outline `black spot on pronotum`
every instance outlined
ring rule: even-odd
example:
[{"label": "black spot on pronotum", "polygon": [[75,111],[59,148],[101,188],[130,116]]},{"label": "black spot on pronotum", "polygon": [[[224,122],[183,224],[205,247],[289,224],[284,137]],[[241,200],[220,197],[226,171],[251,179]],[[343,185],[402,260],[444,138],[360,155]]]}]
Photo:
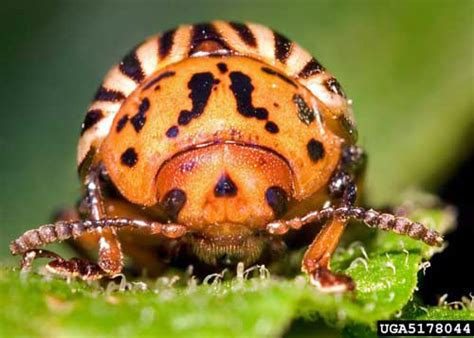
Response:
[{"label": "black spot on pronotum", "polygon": [[213,25],[209,23],[200,23],[202,24],[197,24],[193,26],[193,31],[191,41],[191,45],[189,54],[191,55],[198,51],[201,45],[207,42],[212,42],[216,44],[220,50],[224,50],[228,51],[231,49],[222,37],[217,31]]},{"label": "black spot on pronotum", "polygon": [[289,39],[282,35],[278,33],[274,33],[275,41],[275,58],[280,61],[280,62],[285,63],[291,52],[292,47],[292,43]]},{"label": "black spot on pronotum", "polygon": [[150,106],[150,102],[148,98],[144,98],[141,102],[138,108],[138,111],[130,120],[134,128],[137,133],[140,132],[144,125],[146,121],[146,115],[145,115],[148,110]]},{"label": "black spot on pronotum", "polygon": [[244,24],[233,22],[229,22],[230,26],[237,32],[240,38],[243,42],[249,46],[253,47],[257,47],[257,42],[255,36],[246,24]]},{"label": "black spot on pronotum", "polygon": [[266,73],[270,75],[273,75],[279,78],[289,84],[296,88],[297,88],[297,84],[292,80],[286,76],[270,68],[266,67],[261,67],[261,70]]},{"label": "black spot on pronotum", "polygon": [[126,125],[127,121],[128,123],[129,118],[127,114],[126,114],[118,120],[116,127],[116,132],[120,132]]},{"label": "black spot on pronotum", "polygon": [[228,70],[227,64],[222,62],[219,62],[217,65],[217,67],[222,74],[225,74]]},{"label": "black spot on pronotum", "polygon": [[278,186],[272,186],[266,190],[265,197],[266,201],[273,211],[276,218],[283,216],[286,212],[288,207],[288,195],[285,190]]},{"label": "black spot on pronotum", "polygon": [[100,86],[97,91],[94,97],[95,102],[96,101],[102,101],[115,102],[122,101],[127,97],[122,92],[115,90],[107,89],[102,86]]},{"label": "black spot on pronotum", "polygon": [[279,128],[277,124],[271,121],[268,121],[265,125],[265,129],[269,132],[275,134],[279,132]]},{"label": "black spot on pronotum", "polygon": [[313,75],[313,74],[320,73],[324,71],[324,67],[314,58],[312,58],[303,68],[300,72],[299,71],[298,77],[303,78],[307,78]]},{"label": "black spot on pronotum", "polygon": [[130,147],[122,153],[121,158],[121,163],[131,168],[135,166],[138,160],[138,156],[134,148],[132,147]]},{"label": "black spot on pronotum", "polygon": [[175,75],[176,73],[173,71],[167,71],[160,74],[153,79],[148,82],[143,88],[143,90],[146,90],[156,84],[163,79],[171,77]]},{"label": "black spot on pronotum", "polygon": [[309,107],[301,95],[297,94],[295,94],[292,98],[297,107],[297,111],[298,117],[301,121],[307,125],[309,125],[315,118],[315,114],[314,110]]},{"label": "black spot on pronotum", "polygon": [[328,90],[343,97],[345,97],[345,94],[339,82],[334,78],[328,78],[330,79],[326,80],[325,85]]},{"label": "black spot on pronotum", "polygon": [[166,135],[169,138],[176,138],[179,133],[179,128],[176,126],[172,126],[167,130]]},{"label": "black spot on pronotum", "polygon": [[82,124],[81,129],[81,136],[86,131],[96,124],[99,121],[104,117],[103,112],[99,109],[94,109],[89,111],[88,111]]},{"label": "black spot on pronotum", "polygon": [[170,52],[172,48],[173,44],[173,37],[174,39],[175,30],[170,30],[166,32],[159,38],[159,54],[160,58],[165,58]]},{"label": "black spot on pronotum", "polygon": [[189,97],[192,101],[192,110],[182,110],[179,115],[178,120],[178,124],[183,126],[189,124],[193,118],[198,118],[202,114],[209,98],[211,93],[212,88],[215,83],[213,74],[209,72],[202,73],[197,73],[193,75],[188,83],[188,87],[191,91]]},{"label": "black spot on pronotum", "polygon": [[185,193],[183,190],[175,188],[171,190],[164,196],[162,201],[162,205],[165,211],[170,218],[175,221],[177,218],[179,213],[184,206],[187,198]]},{"label": "black spot on pronotum", "polygon": [[119,64],[119,68],[121,72],[129,77],[137,83],[141,83],[144,79],[145,75],[143,71],[139,60],[136,54],[135,49],[133,51],[126,55]]},{"label": "black spot on pronotum", "polygon": [[217,197],[232,197],[237,195],[237,187],[228,174],[223,174],[219,179],[214,189],[214,195]]},{"label": "black spot on pronotum", "polygon": [[320,160],[324,157],[325,152],[323,144],[321,142],[314,139],[312,139],[308,142],[307,147],[308,155],[313,162],[316,162]]},{"label": "black spot on pronotum", "polygon": [[231,72],[230,75],[231,83],[230,87],[236,99],[237,107],[238,112],[242,115],[249,118],[254,117],[260,120],[266,120],[268,117],[268,113],[267,109],[258,107],[254,107],[252,101],[252,93],[254,89],[250,77],[241,72]]}]

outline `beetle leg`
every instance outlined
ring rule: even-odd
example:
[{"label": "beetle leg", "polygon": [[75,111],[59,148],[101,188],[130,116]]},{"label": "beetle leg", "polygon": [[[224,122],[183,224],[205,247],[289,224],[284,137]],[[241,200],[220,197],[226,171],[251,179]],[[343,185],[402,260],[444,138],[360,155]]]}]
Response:
[{"label": "beetle leg", "polygon": [[310,275],[312,284],[317,286],[324,291],[346,291],[354,289],[354,282],[347,276],[334,274],[329,269],[330,257],[336,248],[347,222],[351,218],[361,221],[371,227],[376,227],[383,230],[390,230],[396,233],[407,235],[412,238],[421,240],[430,245],[435,246],[442,245],[443,239],[439,233],[409,219],[379,212],[371,209],[367,210],[353,205],[357,196],[357,188],[350,174],[340,170],[335,173],[332,180],[333,188],[329,193],[339,200],[340,207],[330,207],[317,211],[311,212],[302,217],[297,217],[287,220],[280,220],[272,222],[267,225],[267,231],[273,234],[285,234],[290,228],[297,229],[306,224],[326,220],[330,220],[318,234],[304,255],[302,266],[302,270]]},{"label": "beetle leg", "polygon": [[84,280],[96,280],[108,275],[100,266],[87,260],[77,258],[73,258],[69,260],[64,259],[55,253],[47,250],[38,249],[34,249],[24,252],[21,264],[22,270],[29,270],[34,260],[40,258],[49,258],[53,260],[46,265],[46,269],[50,272],[65,278],[78,277]]},{"label": "beetle leg", "polygon": [[34,249],[32,250],[26,251],[23,255],[21,263],[21,269],[24,270],[29,270],[34,260],[38,258],[49,258],[57,260],[63,260],[59,255],[53,252],[46,250],[38,249]]},{"label": "beetle leg", "polygon": [[[122,271],[123,265],[123,256],[121,246],[114,228],[102,228],[100,227],[95,230],[100,234],[99,241],[98,265],[109,275],[114,275]],[[106,218],[103,202],[100,180],[101,171],[104,170],[100,164],[99,165],[91,167],[85,177],[86,194],[85,199],[88,211],[88,218],[92,220],[97,220]]]},{"label": "beetle leg", "polygon": [[349,276],[334,273],[330,271],[330,258],[337,246],[347,223],[346,220],[335,217],[328,222],[318,234],[313,242],[308,248],[303,258],[302,265],[302,271],[306,273],[310,276],[311,283],[316,286],[321,290],[327,292],[332,292],[351,291],[355,288],[355,284]]},{"label": "beetle leg", "polygon": [[[336,274],[330,271],[330,259],[338,244],[348,222],[347,218],[336,215],[334,215],[323,227],[307,250],[303,258],[302,265],[302,271],[306,273],[310,276],[311,283],[324,292],[336,292],[351,291],[355,289],[355,284],[349,276],[341,274]],[[341,170],[333,176],[332,182],[340,191],[340,205],[347,207],[352,207],[356,201],[357,195],[357,188],[352,176]]]},{"label": "beetle leg", "polygon": [[[47,265],[47,268],[56,273],[63,276],[75,276],[79,275],[84,279],[96,279],[106,275],[112,276],[120,272],[123,267],[123,257],[121,247],[116,234],[116,229],[112,227],[104,227],[99,226],[94,228],[94,231],[99,234],[99,248],[98,263],[96,264],[83,259],[73,258],[70,260],[65,260],[59,257]],[[105,218],[102,194],[100,184],[100,177],[103,166],[99,165],[90,167],[85,176],[84,183],[86,190],[84,198],[80,208],[92,222]],[[78,237],[78,231],[74,231],[73,224],[78,224],[76,220],[69,222],[58,222],[53,225],[41,226],[36,234],[34,231],[25,233],[30,235],[25,240],[31,245],[31,249],[36,249],[38,246],[59,240],[63,240],[68,230],[72,233],[75,232],[74,238]],[[35,252],[44,258],[45,251]],[[57,224],[61,229],[56,229]]]}]

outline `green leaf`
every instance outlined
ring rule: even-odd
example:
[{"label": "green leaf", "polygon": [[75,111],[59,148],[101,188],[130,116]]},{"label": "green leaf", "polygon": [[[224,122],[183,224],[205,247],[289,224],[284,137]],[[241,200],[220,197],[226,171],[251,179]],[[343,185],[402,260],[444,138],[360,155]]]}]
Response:
[{"label": "green leaf", "polygon": [[[10,269],[2,269],[0,273],[0,306],[2,313],[0,323],[5,336],[22,334],[37,336],[70,336],[74,335],[107,337],[152,335],[158,333],[165,336],[196,336],[263,337],[281,335],[296,316],[308,319],[323,318],[329,325],[340,328],[349,325],[348,331],[354,324],[369,331],[378,319],[388,319],[401,310],[410,301],[417,284],[417,277],[421,262],[433,255],[433,249],[424,244],[392,233],[378,232],[373,239],[364,244],[356,243],[335,253],[333,264],[333,269],[350,274],[357,284],[357,292],[353,294],[327,294],[319,292],[309,284],[303,275],[290,280],[275,276],[268,277],[266,269],[261,268],[253,279],[238,278],[222,281],[215,277],[212,283],[198,286],[189,278],[180,285],[174,285],[168,276],[152,281],[125,284],[130,291],[111,291],[110,286],[118,287],[113,282],[108,288],[74,281],[69,284],[61,280],[45,278],[36,274],[24,275]],[[450,209],[440,210],[425,209],[416,211],[416,218],[426,220],[433,228],[442,229],[451,226],[452,215]]]},{"label": "green leaf", "polygon": [[438,306],[424,306],[420,301],[416,299],[407,304],[399,318],[403,320],[474,320],[474,295],[470,295],[468,296],[464,296],[461,300],[448,303],[441,296]]},{"label": "green leaf", "polygon": [[426,307],[418,306],[417,310],[411,311],[403,315],[400,319],[421,320],[474,320],[474,309],[472,308],[463,307],[462,309],[454,309],[447,306],[437,307],[429,306],[431,307]]}]

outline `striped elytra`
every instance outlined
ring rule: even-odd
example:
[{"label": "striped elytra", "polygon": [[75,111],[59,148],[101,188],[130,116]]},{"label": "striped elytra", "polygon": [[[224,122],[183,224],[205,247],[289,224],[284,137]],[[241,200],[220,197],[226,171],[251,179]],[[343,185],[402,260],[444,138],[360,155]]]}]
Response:
[{"label": "striped elytra", "polygon": [[[291,81],[297,81],[304,86],[328,107],[327,114],[333,119],[343,116],[354,125],[350,104],[346,100],[339,84],[327,70],[313,57],[296,43],[279,33],[275,32],[264,26],[252,23],[245,23],[214,21],[214,22],[180,26],[150,38],[127,54],[109,73],[97,92],[89,110],[101,109],[103,115],[95,127],[84,130],[84,136],[80,138],[77,159],[79,165],[85,157],[90,148],[101,143],[111,128],[111,122],[125,99],[145,81],[150,88],[159,89],[158,82],[171,74],[160,74],[163,78],[150,79],[151,75],[170,64],[179,62],[190,56],[221,55],[241,55],[260,60],[269,65],[276,67],[277,71]],[[346,127],[342,123],[333,129],[343,135]]]}]

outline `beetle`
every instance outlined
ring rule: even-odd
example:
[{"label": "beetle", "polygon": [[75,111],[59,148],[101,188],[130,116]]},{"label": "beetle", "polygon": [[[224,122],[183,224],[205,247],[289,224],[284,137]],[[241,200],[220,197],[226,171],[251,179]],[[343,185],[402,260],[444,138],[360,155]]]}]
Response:
[{"label": "beetle", "polygon": [[[46,268],[62,276],[76,276],[88,280],[110,277],[122,271],[126,254],[136,265],[160,272],[161,262],[157,255],[157,247],[175,255],[183,245],[188,252],[209,266],[232,265],[239,263],[253,264],[290,230],[298,230],[304,225],[324,224],[303,256],[302,267],[312,284],[324,291],[352,291],[356,284],[347,276],[330,272],[330,260],[349,219],[356,219],[370,226],[406,235],[433,245],[440,245],[443,240],[439,233],[409,219],[356,206],[357,189],[364,171],[366,155],[358,144],[351,104],[338,81],[309,53],[282,35],[258,24],[216,21],[193,25],[184,25],[148,39],[125,56],[121,62],[110,70],[97,91],[83,122],[78,147],[77,162],[84,193],[78,207],[61,215],[56,222],[28,231],[10,244],[12,254],[23,254],[22,267],[27,269],[37,257],[52,258]],[[72,238],[82,253],[98,247],[98,263],[81,258],[64,259],[53,252],[41,249],[43,245]]]}]

